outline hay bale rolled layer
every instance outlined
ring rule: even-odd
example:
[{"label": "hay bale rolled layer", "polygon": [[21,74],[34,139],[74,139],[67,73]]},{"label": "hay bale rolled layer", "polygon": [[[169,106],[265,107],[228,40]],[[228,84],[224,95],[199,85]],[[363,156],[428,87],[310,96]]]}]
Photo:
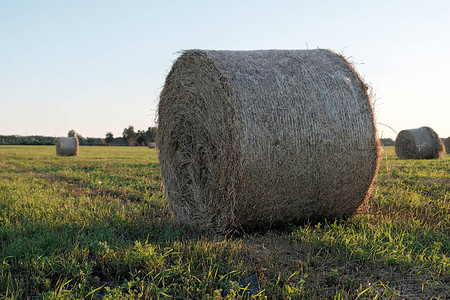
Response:
[{"label": "hay bale rolled layer", "polygon": [[450,154],[450,137],[448,137],[445,142],[445,147],[447,155],[448,154]]},{"label": "hay bale rolled layer", "polygon": [[403,130],[399,132],[395,141],[395,148],[396,154],[399,159],[438,159],[443,157],[444,150],[444,146],[441,140],[433,129],[429,127],[422,127],[415,129]]},{"label": "hay bale rolled layer", "polygon": [[219,51],[188,50],[184,52],[173,65],[160,96],[157,144],[161,166],[162,180],[169,205],[178,221],[202,229],[222,232],[230,228],[259,229],[283,224],[350,216],[368,199],[371,186],[378,169],[379,149],[373,112],[366,86],[351,65],[341,56],[331,51],[318,49],[313,50]]},{"label": "hay bale rolled layer", "polygon": [[79,152],[79,141],[77,137],[58,137],[56,141],[56,152],[57,156],[77,156]]}]

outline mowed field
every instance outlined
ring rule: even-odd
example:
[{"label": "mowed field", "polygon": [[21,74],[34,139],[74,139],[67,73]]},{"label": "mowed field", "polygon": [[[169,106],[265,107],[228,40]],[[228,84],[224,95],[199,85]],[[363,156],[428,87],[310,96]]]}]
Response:
[{"label": "mowed field", "polygon": [[383,159],[367,213],[355,216],[345,221],[332,221],[300,226],[290,225],[285,228],[266,232],[232,233],[225,236],[201,233],[177,225],[172,217],[161,188],[156,150],[142,147],[80,147],[80,157],[57,157],[53,146],[0,146],[0,298],[87,299],[222,299],[222,292],[230,287],[229,299],[237,299],[238,282],[254,272],[258,275],[261,291],[255,299],[450,299],[450,155],[445,155],[443,160],[397,160],[392,146],[383,148]]}]

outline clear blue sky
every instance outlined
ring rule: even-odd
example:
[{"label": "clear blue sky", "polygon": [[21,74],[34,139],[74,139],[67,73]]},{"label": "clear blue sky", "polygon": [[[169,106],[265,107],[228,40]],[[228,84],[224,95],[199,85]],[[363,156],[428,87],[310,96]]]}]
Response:
[{"label": "clear blue sky", "polygon": [[[427,125],[435,129],[441,137],[450,137],[450,97],[446,89],[450,83],[450,1],[298,1],[246,1],[242,0],[214,1],[128,1],[0,0],[0,134],[37,135],[61,136],[72,128],[85,137],[104,137],[108,130],[118,137],[127,125],[134,125],[136,129],[145,129],[153,124],[159,94],[166,75],[180,50],[193,48],[246,50],[255,49],[287,49],[326,48],[341,52],[355,61],[358,71],[373,87],[377,95],[376,109],[377,121],[390,126],[397,131]],[[380,124],[379,129],[381,136],[395,138],[395,133]]]}]

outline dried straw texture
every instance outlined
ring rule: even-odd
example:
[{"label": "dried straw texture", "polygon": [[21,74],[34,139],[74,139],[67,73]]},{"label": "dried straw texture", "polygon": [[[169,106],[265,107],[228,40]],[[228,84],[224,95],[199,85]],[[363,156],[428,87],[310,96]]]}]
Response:
[{"label": "dried straw texture", "polygon": [[56,152],[57,156],[77,156],[79,152],[79,141],[77,137],[58,137],[56,141]]},{"label": "dried straw texture", "polygon": [[417,129],[402,130],[397,136],[395,143],[395,148],[396,154],[399,159],[438,159],[443,157],[444,150],[444,146],[442,141],[431,127],[421,127]]},{"label": "dried straw texture", "polygon": [[232,228],[263,229],[291,222],[295,223],[326,218],[346,217],[354,213],[368,198],[371,186],[378,169],[379,147],[373,113],[366,86],[351,65],[341,56],[331,51],[318,49],[313,50],[219,51],[188,50],[183,53],[173,65],[160,96],[157,144],[161,166],[162,178],[168,202],[177,220],[201,229],[222,232]]},{"label": "dried straw texture", "polygon": [[450,137],[448,137],[445,142],[445,147],[447,155],[448,154],[450,154]]}]

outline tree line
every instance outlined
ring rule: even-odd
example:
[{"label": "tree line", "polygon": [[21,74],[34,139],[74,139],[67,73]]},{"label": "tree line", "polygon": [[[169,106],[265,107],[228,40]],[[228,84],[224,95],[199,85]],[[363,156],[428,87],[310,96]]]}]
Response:
[{"label": "tree line", "polygon": [[[115,137],[111,132],[107,132],[104,138],[83,137],[83,136],[72,129],[68,131],[67,136],[70,137],[78,137],[79,143],[81,145],[96,146],[102,145],[103,146],[146,146],[155,141],[156,135],[156,127],[150,127],[146,130],[139,130],[135,131],[134,126],[131,125],[124,129],[121,137]],[[0,135],[0,145],[56,145],[56,138],[54,137],[33,135],[34,136],[4,135]]]},{"label": "tree line", "polygon": [[[150,127],[146,130],[139,130],[135,131],[134,126],[130,126],[124,129],[121,137],[115,137],[111,132],[107,132],[104,138],[96,138],[88,137],[86,138],[82,136],[73,129],[69,131],[67,135],[71,137],[77,136],[79,140],[80,145],[96,145],[135,146],[148,146],[150,143],[155,141],[156,135],[156,127]],[[40,136],[36,136],[0,135],[0,145],[52,145],[56,144],[56,137]],[[383,146],[393,146],[395,141],[390,138],[382,138],[380,140]],[[444,143],[445,139],[443,139]]]}]

